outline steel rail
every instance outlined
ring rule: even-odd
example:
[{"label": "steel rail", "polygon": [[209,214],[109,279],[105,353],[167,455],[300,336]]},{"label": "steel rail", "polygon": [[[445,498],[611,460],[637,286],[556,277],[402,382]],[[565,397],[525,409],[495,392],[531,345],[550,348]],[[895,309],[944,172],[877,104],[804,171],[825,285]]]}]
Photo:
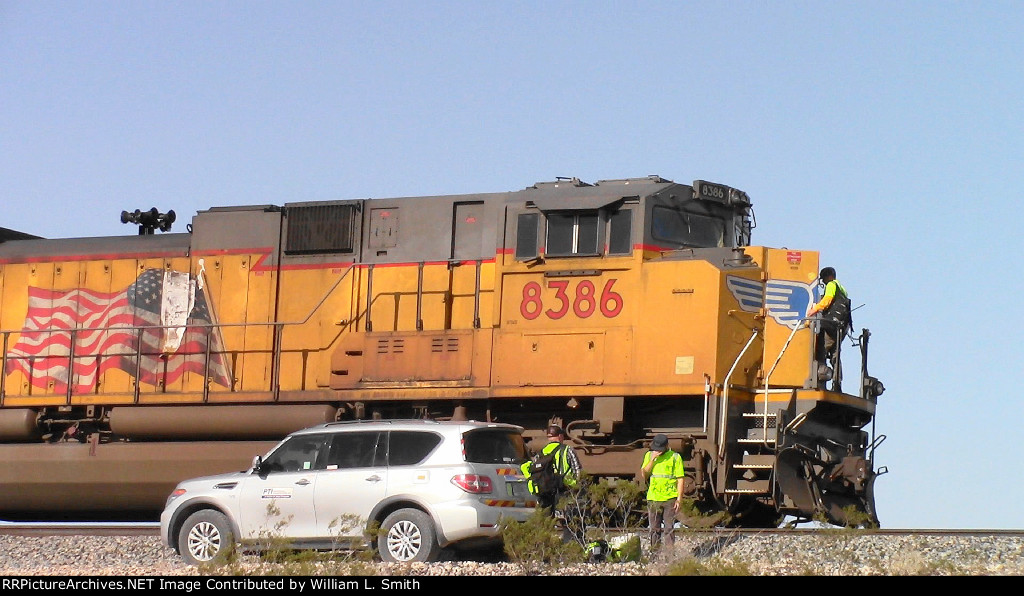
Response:
[{"label": "steel rail", "polygon": [[[759,529],[737,528],[684,528],[676,530],[677,534],[748,536],[766,535],[791,536],[839,533],[850,536],[965,536],[988,537],[1024,537],[1024,530],[998,529],[850,529],[834,527],[818,528],[765,528]],[[22,522],[0,521],[0,535],[65,536],[71,535],[86,536],[159,536],[160,522]],[[611,535],[620,535],[627,532],[623,530],[607,530]],[[646,528],[639,528],[630,532],[647,534]]]}]

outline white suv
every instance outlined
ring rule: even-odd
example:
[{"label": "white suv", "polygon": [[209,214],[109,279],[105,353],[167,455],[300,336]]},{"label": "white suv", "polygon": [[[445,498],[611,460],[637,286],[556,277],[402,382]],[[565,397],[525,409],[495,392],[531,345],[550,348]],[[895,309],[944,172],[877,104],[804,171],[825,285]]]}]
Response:
[{"label": "white suv", "polygon": [[499,523],[504,517],[524,521],[536,505],[518,465],[526,459],[521,426],[469,421],[381,420],[329,423],[291,433],[263,458],[256,456],[250,470],[182,481],[170,495],[161,516],[161,538],[191,565],[212,560],[222,550],[237,543],[257,549],[271,538],[276,546],[287,544],[289,548],[330,549],[345,545],[375,546],[367,537],[375,537],[377,551],[384,561],[434,561],[443,548],[469,548],[500,543]]}]

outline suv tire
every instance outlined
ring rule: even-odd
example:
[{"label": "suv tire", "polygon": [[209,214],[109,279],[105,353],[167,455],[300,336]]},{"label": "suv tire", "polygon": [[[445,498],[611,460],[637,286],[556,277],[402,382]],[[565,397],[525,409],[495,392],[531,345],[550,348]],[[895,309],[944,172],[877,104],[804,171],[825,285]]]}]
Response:
[{"label": "suv tire", "polygon": [[178,535],[178,551],[187,564],[196,565],[207,563],[219,557],[223,559],[234,548],[234,535],[228,518],[220,512],[212,509],[204,509],[190,515],[180,529]]},{"label": "suv tire", "polygon": [[429,516],[419,509],[399,509],[387,516],[382,525],[377,539],[380,558],[386,562],[432,562],[438,559],[442,550],[438,542],[435,527]]}]

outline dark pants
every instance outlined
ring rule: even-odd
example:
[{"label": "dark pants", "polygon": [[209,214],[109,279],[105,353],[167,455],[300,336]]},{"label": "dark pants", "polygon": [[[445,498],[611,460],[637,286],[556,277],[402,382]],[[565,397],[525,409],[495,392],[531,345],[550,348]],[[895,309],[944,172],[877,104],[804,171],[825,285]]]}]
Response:
[{"label": "dark pants", "polygon": [[549,495],[537,495],[538,507],[546,510],[549,515],[556,518],[556,524],[561,527],[564,542],[575,540],[585,546],[585,520],[577,502],[576,504],[571,498],[564,509],[558,509],[558,503],[568,491],[563,491]]},{"label": "dark pants", "polygon": [[550,494],[545,494],[537,495],[538,507],[549,510],[550,515],[554,515],[556,506],[561,496],[561,493],[552,493]]},{"label": "dark pants", "polygon": [[834,323],[829,323],[823,322],[816,338],[815,355],[815,359],[822,364],[828,364],[837,348],[838,330]]},{"label": "dark pants", "polygon": [[675,508],[676,498],[665,501],[648,501],[649,531],[652,551],[658,549],[663,541],[667,547],[672,547],[674,543],[674,528],[676,513]]},{"label": "dark pants", "polygon": [[[832,377],[833,391],[841,391],[842,373],[841,363],[838,357],[840,343],[845,339],[845,334],[840,331],[835,323],[824,322],[816,338],[815,351],[815,359],[819,365],[827,365],[833,368]],[[824,387],[824,381],[821,386]]]}]

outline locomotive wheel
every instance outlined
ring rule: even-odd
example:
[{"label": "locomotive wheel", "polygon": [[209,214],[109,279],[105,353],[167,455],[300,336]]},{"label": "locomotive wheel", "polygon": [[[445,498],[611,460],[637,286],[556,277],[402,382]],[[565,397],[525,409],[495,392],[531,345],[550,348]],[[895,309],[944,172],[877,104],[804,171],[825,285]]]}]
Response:
[{"label": "locomotive wheel", "polygon": [[230,523],[226,516],[218,511],[210,509],[206,509],[194,513],[188,517],[179,532],[178,537],[178,551],[188,565],[197,565],[209,562],[219,557],[223,558],[231,551],[234,545],[234,537]]},{"label": "locomotive wheel", "polygon": [[378,549],[381,559],[386,562],[432,562],[437,560],[442,550],[437,540],[435,528],[429,516],[420,510],[412,509],[401,509],[392,513],[385,519],[378,537]]}]

